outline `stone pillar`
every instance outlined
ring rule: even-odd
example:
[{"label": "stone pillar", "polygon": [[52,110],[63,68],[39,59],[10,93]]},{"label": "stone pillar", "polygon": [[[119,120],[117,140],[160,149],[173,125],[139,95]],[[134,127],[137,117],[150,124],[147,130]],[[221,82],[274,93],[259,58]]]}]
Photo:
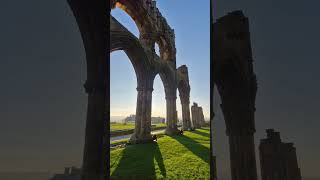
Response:
[{"label": "stone pillar", "polygon": [[177,122],[177,118],[176,120],[177,115],[176,110],[176,96],[172,95],[170,96],[166,96],[167,114],[167,119],[166,124],[167,126],[165,132],[166,134],[171,135],[178,133]]},{"label": "stone pillar", "polygon": [[231,168],[232,180],[257,180],[254,139],[255,127],[254,113],[255,111],[255,101],[257,89],[257,80],[253,68],[253,61],[248,18],[240,11],[234,11],[225,16],[218,19],[216,21],[213,25],[214,37],[215,40],[213,44],[213,80],[216,85],[221,98],[222,104],[221,106],[226,124],[227,130],[226,132],[229,137]]},{"label": "stone pillar", "polygon": [[205,123],[203,111],[202,107],[199,107],[199,114],[200,118],[199,116],[200,121],[200,125],[201,127],[205,125]]},{"label": "stone pillar", "polygon": [[248,134],[250,135],[229,135],[230,156],[231,162],[231,170],[232,180],[257,180],[256,164],[255,153],[254,139],[253,135]]},{"label": "stone pillar", "polygon": [[148,142],[152,140],[151,131],[151,113],[152,97],[152,93],[153,89],[151,88],[137,88],[137,102],[136,111],[135,128],[134,133],[131,137],[129,141],[131,142],[129,143],[141,143]]},{"label": "stone pillar", "polygon": [[87,116],[85,134],[85,140],[83,160],[82,171],[82,179],[87,180],[91,179],[98,180],[103,179],[106,171],[105,166],[105,158],[106,149],[104,136],[106,132],[105,104],[106,94],[102,84],[101,86],[91,84],[87,81],[85,85],[86,92],[88,93],[88,97]]},{"label": "stone pillar", "polygon": [[194,102],[192,108],[191,106],[192,118],[193,128],[199,128],[199,113],[198,104]]},{"label": "stone pillar", "polygon": [[182,119],[183,125],[182,129],[185,130],[189,129],[191,128],[190,109],[190,100],[189,102],[190,96],[190,91],[191,89],[189,84],[188,69],[186,65],[181,65],[177,70],[177,75],[179,80],[178,85],[179,94],[182,108]]},{"label": "stone pillar", "polygon": [[257,180],[256,162],[255,153],[254,135],[255,131],[254,124],[254,108],[241,108],[232,104],[227,105],[221,105],[222,110],[224,114],[225,119],[227,128],[227,134],[229,138],[230,155],[232,180]]},{"label": "stone pillar", "polygon": [[190,108],[189,106],[190,102],[189,100],[189,96],[184,96],[180,95],[181,104],[182,108],[182,118],[183,126],[183,130],[187,130],[191,128],[190,112]]},{"label": "stone pillar", "polygon": [[201,119],[200,110],[198,106],[197,111],[197,127],[200,128],[201,128]]},{"label": "stone pillar", "polygon": [[199,107],[197,107],[196,112],[196,120],[197,128],[200,128],[201,127],[200,122],[201,118],[200,120],[201,116],[200,115],[200,111]]},{"label": "stone pillar", "polygon": [[293,145],[293,143],[286,143],[281,140],[279,132],[276,132],[272,129],[267,129],[267,138],[260,141],[259,150],[260,157],[261,177],[262,180],[270,180],[268,179],[277,180],[301,180],[300,167],[299,169],[296,153],[296,149]]}]

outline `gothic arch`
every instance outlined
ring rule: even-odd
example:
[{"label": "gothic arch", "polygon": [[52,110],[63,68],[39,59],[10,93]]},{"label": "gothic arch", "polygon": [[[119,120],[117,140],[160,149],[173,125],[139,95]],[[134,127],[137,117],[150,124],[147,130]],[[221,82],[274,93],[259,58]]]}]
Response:
[{"label": "gothic arch", "polygon": [[[108,18],[105,7],[106,7],[105,1],[73,0],[68,0],[79,27],[86,52],[87,68],[87,80],[84,86],[88,95],[88,104],[83,162],[82,169],[82,180],[95,180],[102,179],[107,177],[107,158],[108,154],[105,145],[109,139],[109,134],[105,132],[108,128],[108,118],[105,117],[106,102],[110,101],[109,91],[106,87],[109,82],[107,73],[109,68],[109,62],[106,61],[109,53],[118,50],[123,50],[128,56],[135,70],[137,77],[137,90],[138,94],[136,112],[136,123],[135,131],[130,141],[136,143],[143,142],[151,140],[151,127],[145,124],[150,124],[151,118],[151,104],[152,98],[153,82],[155,75],[159,73],[165,87],[167,106],[167,118],[169,118],[170,124],[166,130],[167,134],[173,134],[178,132],[176,122],[177,118],[176,111],[176,101],[177,79],[175,39],[174,30],[169,25],[156,6],[156,2],[151,0],[110,0],[111,7],[118,6],[130,15],[137,25],[140,32],[139,40],[135,37],[124,27],[113,18],[110,18],[111,24],[110,48],[108,51],[106,42],[108,31],[104,21]],[[154,48],[155,41],[159,44],[160,52],[160,57],[155,55]]]},{"label": "gothic arch", "polygon": [[162,60],[173,62],[175,65],[176,58],[175,39],[174,30],[170,28],[166,20],[162,15],[158,8],[156,6],[156,1],[150,0],[137,0],[133,1],[129,0],[111,0],[110,4],[113,9],[117,7],[125,11],[135,22],[140,32],[140,38],[139,38],[141,42],[144,46],[154,52],[154,44],[156,41],[159,45],[160,51],[160,56]]},{"label": "gothic arch", "polygon": [[109,138],[109,134],[106,133],[107,125],[105,117],[105,107],[106,101],[109,101],[108,91],[106,87],[108,82],[107,75],[108,64],[106,62],[107,54],[106,50],[107,44],[105,40],[107,35],[107,30],[105,24],[105,20],[107,17],[104,7],[106,7],[103,1],[75,0],[68,0],[69,5],[75,17],[81,34],[85,49],[87,65],[87,80],[84,86],[86,91],[88,94],[87,119],[86,121],[85,140],[82,171],[82,180],[96,180],[105,178],[108,176],[106,167],[107,161],[107,149],[105,148],[105,144]]},{"label": "gothic arch", "polygon": [[153,81],[152,77],[153,73],[153,68],[148,55],[145,50],[141,45],[138,39],[130,32],[118,22],[115,18],[111,17],[110,20],[111,29],[110,30],[110,52],[118,50],[122,50],[126,53],[130,60],[134,68],[136,74],[137,80],[137,99],[135,129],[134,133],[131,138],[130,141],[134,143],[138,143],[148,141],[151,139],[151,113],[152,91]]},{"label": "gothic arch", "polygon": [[110,53],[117,50],[122,50],[126,53],[130,60],[134,68],[137,78],[138,87],[142,87],[146,86],[148,82],[143,80],[143,79],[149,75],[150,75],[151,71],[150,67],[152,67],[147,55],[144,49],[141,45],[138,39],[124,27],[114,18],[112,17],[110,20],[111,24],[110,35]]},{"label": "gothic arch", "polygon": [[177,120],[176,101],[176,93],[177,89],[176,82],[176,72],[166,66],[163,66],[165,67],[160,68],[153,74],[152,81],[154,81],[154,79],[158,73],[160,77],[164,87],[166,103],[166,123],[167,127],[166,130],[166,134],[175,134],[177,131]]}]

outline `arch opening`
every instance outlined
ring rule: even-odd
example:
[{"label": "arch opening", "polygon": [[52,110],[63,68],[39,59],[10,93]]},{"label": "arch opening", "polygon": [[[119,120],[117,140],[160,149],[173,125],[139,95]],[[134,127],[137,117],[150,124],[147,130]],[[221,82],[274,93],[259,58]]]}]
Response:
[{"label": "arch opening", "polygon": [[137,79],[135,71],[132,65],[128,56],[123,50],[118,50],[120,51],[115,51],[110,54],[110,124],[110,130],[112,131],[118,129],[129,127],[134,128],[135,126],[135,118],[134,118],[136,111],[136,100],[137,94],[136,90],[137,84]]},{"label": "arch opening", "polygon": [[[116,8],[112,9],[111,14],[116,20],[117,20],[128,30],[136,37],[139,38],[140,34],[140,32],[138,24],[134,20],[122,7],[123,6],[116,6]],[[117,4],[119,4],[118,2]]]},{"label": "arch opening", "polygon": [[165,90],[164,85],[161,78],[159,74],[154,78],[153,88],[152,103],[152,111],[151,113],[152,117],[151,122],[154,127],[154,125],[159,126],[165,126],[166,122],[166,109]]},{"label": "arch opening", "polygon": [[160,57],[161,53],[160,55],[160,48],[158,44],[159,43],[155,43],[154,48],[156,54]]}]

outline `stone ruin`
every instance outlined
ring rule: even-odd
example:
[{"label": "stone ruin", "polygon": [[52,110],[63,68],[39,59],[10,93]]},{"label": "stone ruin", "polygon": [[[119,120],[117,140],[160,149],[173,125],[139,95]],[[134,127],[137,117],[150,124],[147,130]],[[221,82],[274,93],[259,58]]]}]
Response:
[{"label": "stone ruin", "polygon": [[192,107],[191,108],[192,116],[192,120],[193,128],[200,128],[205,125],[205,123],[203,111],[202,107],[199,107],[197,103],[194,102]]},{"label": "stone ruin", "polygon": [[281,141],[280,134],[279,132],[276,132],[272,129],[267,129],[267,139],[261,139],[259,147],[261,173],[262,180],[301,180],[301,174],[300,169],[298,166],[297,156],[296,153],[296,149],[293,145],[293,143],[285,143]]},{"label": "stone ruin", "polygon": [[[135,129],[134,134],[130,139],[130,143],[140,143],[152,141],[151,132],[151,115],[152,95],[154,78],[159,74],[164,85],[166,102],[166,112],[167,110],[166,121],[167,126],[165,132],[168,135],[178,134],[178,124],[176,102],[178,89],[182,107],[182,113],[183,129],[187,129],[191,127],[190,112],[190,89],[187,65],[183,65],[178,68],[176,66],[176,58],[175,37],[174,30],[168,24],[166,20],[156,6],[156,1],[148,0],[138,0],[134,1],[128,0],[114,0],[110,2],[112,8],[120,8],[132,17],[138,28],[141,36],[137,38],[112,16],[110,18],[110,53],[119,50],[123,50],[127,55],[132,63],[136,73],[137,81],[137,97]],[[155,46],[156,42],[159,46],[160,52],[160,57],[155,53]]]},{"label": "stone ruin", "polygon": [[255,149],[254,141],[255,125],[254,115],[255,111],[255,100],[257,89],[257,85],[256,76],[253,70],[249,25],[248,18],[245,17],[241,11],[234,11],[223,17],[216,20],[213,26],[213,73],[214,84],[217,88],[222,102],[221,107],[224,117],[226,125],[226,133],[229,138],[231,169],[231,175],[233,180],[257,180]]},{"label": "stone ruin", "polygon": [[[110,110],[106,103],[110,101],[110,90],[107,88],[110,81],[107,75],[110,65],[106,60],[111,52],[119,50],[123,50],[129,58],[134,68],[137,79],[137,94],[136,117],[134,134],[130,139],[130,143],[140,143],[152,141],[151,130],[151,113],[152,95],[154,79],[158,73],[164,85],[167,111],[166,120],[167,125],[165,133],[170,135],[179,133],[177,126],[177,110],[176,106],[177,90],[179,91],[180,98],[182,106],[183,129],[191,129],[190,106],[190,89],[188,73],[188,69],[186,64],[176,68],[176,57],[175,36],[174,31],[169,25],[156,6],[156,1],[152,0],[109,0],[109,2],[103,1],[77,0],[67,0],[79,27],[86,53],[87,75],[87,79],[84,85],[88,98],[87,114],[82,172],[82,180],[100,180],[109,177],[107,166],[108,153],[109,149],[106,148],[109,141],[109,117],[106,117]],[[107,5],[108,2],[111,8],[119,8],[126,12],[135,22],[140,32],[140,37],[137,38],[112,16],[110,18],[110,24],[106,26],[106,21],[109,17],[106,9]],[[159,44],[160,56],[155,53],[155,43]],[[110,37],[109,49],[107,40]],[[107,34],[110,29],[110,36]]]},{"label": "stone ruin", "polygon": [[[250,38],[249,23],[248,18],[240,11],[234,11],[223,17],[217,19],[213,26],[213,75],[214,85],[216,86],[222,102],[221,107],[224,116],[226,127],[226,133],[229,137],[231,173],[232,180],[257,180],[257,176],[254,139],[255,127],[255,121],[254,117],[255,109],[255,103],[257,88],[257,83],[256,76],[253,70],[253,62]],[[262,180],[301,180],[300,169],[298,168],[295,148],[292,143],[285,143],[281,142],[279,133],[269,129],[267,132],[267,139],[262,139],[259,147],[260,151],[261,172]],[[217,177],[215,155],[213,158],[212,177],[216,180]],[[213,134],[213,127],[210,132]]]}]

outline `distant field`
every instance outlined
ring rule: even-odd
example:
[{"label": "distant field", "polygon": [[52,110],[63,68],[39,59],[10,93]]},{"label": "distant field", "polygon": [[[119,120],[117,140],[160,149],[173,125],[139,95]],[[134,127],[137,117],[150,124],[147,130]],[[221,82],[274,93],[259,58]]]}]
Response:
[{"label": "distant field", "polygon": [[[111,131],[120,130],[127,130],[134,129],[135,125],[134,123],[129,123],[125,124],[121,123],[111,123],[110,125],[110,129]],[[161,124],[155,124],[157,128],[158,127],[164,127],[167,125],[163,123],[159,123]]]},{"label": "distant field", "polygon": [[209,165],[210,155],[210,132],[209,128],[203,128],[191,132],[185,131],[183,135],[170,136],[164,135],[157,142],[145,144],[132,145],[122,148],[115,149],[110,151],[110,179],[202,179],[204,180],[209,179],[210,175]]}]

